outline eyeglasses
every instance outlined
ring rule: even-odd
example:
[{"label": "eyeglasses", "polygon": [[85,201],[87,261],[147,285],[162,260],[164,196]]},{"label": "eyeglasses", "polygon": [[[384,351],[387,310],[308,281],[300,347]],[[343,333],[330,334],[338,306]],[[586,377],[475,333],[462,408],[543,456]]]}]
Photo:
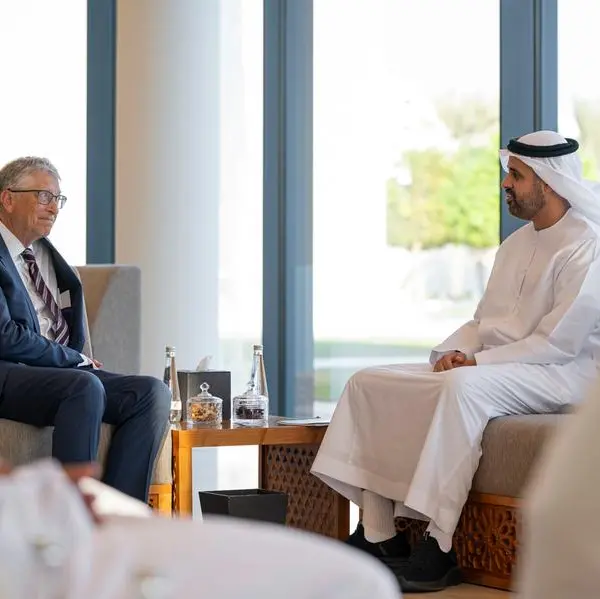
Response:
[{"label": "eyeglasses", "polygon": [[58,208],[62,209],[67,200],[66,196],[60,194],[56,195],[51,192],[47,190],[27,189],[9,189],[7,190],[13,193],[35,193],[37,196],[37,200],[39,204],[44,205],[49,205],[52,201],[56,201]]}]

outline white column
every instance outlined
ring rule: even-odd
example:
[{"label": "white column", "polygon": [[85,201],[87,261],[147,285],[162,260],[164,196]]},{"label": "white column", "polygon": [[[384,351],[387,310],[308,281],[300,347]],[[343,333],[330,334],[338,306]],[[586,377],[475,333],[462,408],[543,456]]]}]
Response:
[{"label": "white column", "polygon": [[198,359],[205,354],[216,355],[218,347],[219,184],[219,88],[219,2],[211,0],[118,0],[116,157],[116,262],[140,265],[142,273],[142,372],[157,375],[162,372],[164,344],[176,345],[179,368],[194,368]]}]

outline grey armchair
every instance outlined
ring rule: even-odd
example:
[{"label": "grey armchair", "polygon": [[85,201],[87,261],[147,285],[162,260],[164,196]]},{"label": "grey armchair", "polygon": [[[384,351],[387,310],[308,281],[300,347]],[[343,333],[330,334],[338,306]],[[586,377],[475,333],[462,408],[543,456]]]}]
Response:
[{"label": "grey armchair", "polygon": [[[140,369],[141,327],[141,277],[138,267],[117,265],[89,265],[76,268],[83,284],[87,316],[88,332],[85,353],[101,360],[107,370],[122,373],[138,373]],[[38,428],[0,418],[0,456],[17,465],[51,455],[52,428]],[[150,490],[149,503],[161,513],[171,514],[172,480],[171,432],[166,436],[154,466],[153,481]],[[100,465],[104,463],[112,431],[110,426],[103,424],[98,459]]]}]

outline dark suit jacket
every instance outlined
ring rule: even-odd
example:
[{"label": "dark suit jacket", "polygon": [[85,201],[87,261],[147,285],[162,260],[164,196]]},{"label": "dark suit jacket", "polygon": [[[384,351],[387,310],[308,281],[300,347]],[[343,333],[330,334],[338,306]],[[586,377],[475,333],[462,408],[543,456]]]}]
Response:
[{"label": "dark suit jacket", "polygon": [[46,339],[40,333],[39,323],[33,305],[5,244],[0,235],[0,390],[9,370],[16,362],[32,366],[65,368],[75,366],[82,361],[80,353],[85,341],[84,305],[82,285],[75,273],[49,241],[43,238],[42,242],[50,251],[60,292],[70,291],[71,307],[61,310],[69,327],[69,346],[64,346]]}]

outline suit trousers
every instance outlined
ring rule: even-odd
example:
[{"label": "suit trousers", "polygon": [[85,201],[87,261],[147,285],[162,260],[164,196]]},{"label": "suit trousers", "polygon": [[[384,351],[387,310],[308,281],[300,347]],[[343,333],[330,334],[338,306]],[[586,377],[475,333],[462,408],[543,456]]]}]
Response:
[{"label": "suit trousers", "polygon": [[63,368],[37,367],[15,364],[8,371],[4,385],[0,393],[0,417],[40,427],[54,426],[52,455],[62,463],[75,463],[96,461],[98,452],[101,422],[114,426],[103,477],[105,483],[135,498],[146,502],[155,459],[167,430],[170,404],[170,392],[162,382],[152,376],[122,375],[91,368]]}]

